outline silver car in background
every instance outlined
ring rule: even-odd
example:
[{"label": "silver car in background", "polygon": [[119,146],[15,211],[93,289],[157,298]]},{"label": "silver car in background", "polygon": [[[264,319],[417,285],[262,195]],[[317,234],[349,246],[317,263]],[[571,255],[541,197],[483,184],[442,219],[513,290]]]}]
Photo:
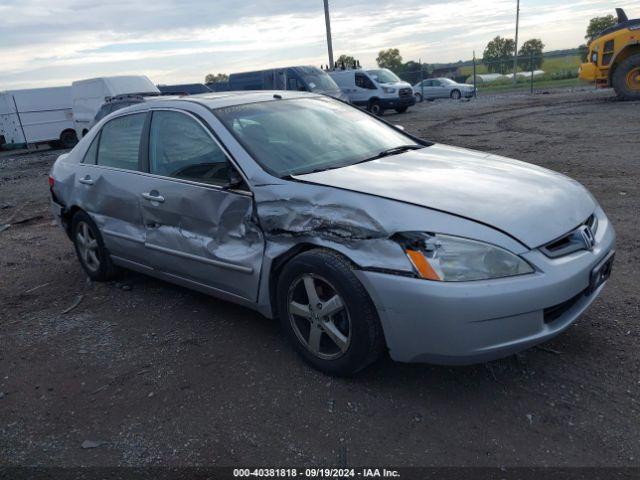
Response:
[{"label": "silver car in background", "polygon": [[433,78],[423,80],[413,86],[413,91],[417,101],[428,100],[432,100],[440,98],[449,98],[455,100],[463,98],[470,98],[474,96],[474,85],[458,83],[448,78]]},{"label": "silver car in background", "polygon": [[600,293],[610,273],[616,236],[608,218],[587,190],[567,176],[515,160],[420,140],[359,109],[311,92],[262,92],[210,94],[142,103],[114,112],[100,121],[71,152],[57,158],[49,178],[53,212],[73,242],[81,265],[93,281],[112,279],[118,268],[130,269],[250,307],[270,318],[279,318],[294,347],[312,366],[331,374],[355,374],[387,350],[395,361],[468,364],[506,356],[551,338],[569,327]]}]

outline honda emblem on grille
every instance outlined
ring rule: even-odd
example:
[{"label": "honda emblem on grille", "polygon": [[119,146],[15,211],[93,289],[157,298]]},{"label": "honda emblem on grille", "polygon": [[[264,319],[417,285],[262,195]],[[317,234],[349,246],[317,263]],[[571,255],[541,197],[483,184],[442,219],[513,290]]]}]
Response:
[{"label": "honda emblem on grille", "polygon": [[595,244],[595,239],[592,231],[590,227],[586,225],[583,225],[578,229],[587,250],[591,250]]}]

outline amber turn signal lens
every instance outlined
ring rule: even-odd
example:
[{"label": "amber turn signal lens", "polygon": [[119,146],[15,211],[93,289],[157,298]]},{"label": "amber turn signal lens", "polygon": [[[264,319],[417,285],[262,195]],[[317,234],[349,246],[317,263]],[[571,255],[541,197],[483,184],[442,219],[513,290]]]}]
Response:
[{"label": "amber turn signal lens", "polygon": [[406,253],[414,266],[422,277],[426,279],[438,281],[442,280],[421,252],[413,250],[406,250]]}]

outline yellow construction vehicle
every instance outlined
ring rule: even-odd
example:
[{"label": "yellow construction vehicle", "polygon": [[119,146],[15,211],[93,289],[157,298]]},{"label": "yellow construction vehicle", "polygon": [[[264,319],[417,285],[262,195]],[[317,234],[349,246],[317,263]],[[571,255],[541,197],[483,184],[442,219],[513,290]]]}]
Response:
[{"label": "yellow construction vehicle", "polygon": [[603,31],[590,41],[587,62],[580,65],[579,75],[582,80],[594,82],[598,88],[613,87],[619,98],[626,100],[640,100],[640,18],[629,20],[622,9],[616,8],[618,23]]}]

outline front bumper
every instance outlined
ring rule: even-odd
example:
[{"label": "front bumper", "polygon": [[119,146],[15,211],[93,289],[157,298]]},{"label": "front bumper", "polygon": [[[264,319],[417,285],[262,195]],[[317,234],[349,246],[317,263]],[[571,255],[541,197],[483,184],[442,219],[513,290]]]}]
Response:
[{"label": "front bumper", "polygon": [[415,105],[416,101],[415,97],[412,95],[407,95],[407,96],[392,98],[386,98],[380,99],[380,104],[383,109],[394,109],[411,106]]},{"label": "front bumper", "polygon": [[532,274],[494,280],[467,282],[433,282],[416,278],[369,271],[357,271],[358,276],[369,292],[377,307],[391,357],[395,360],[405,362],[424,362],[453,365],[478,363],[507,356],[552,338],[570,326],[595,299],[605,285],[587,294],[592,269],[615,247],[615,233],[607,218],[599,208],[599,227],[596,236],[597,243],[592,251],[581,251],[552,260],[535,249],[522,256],[539,270]]}]

